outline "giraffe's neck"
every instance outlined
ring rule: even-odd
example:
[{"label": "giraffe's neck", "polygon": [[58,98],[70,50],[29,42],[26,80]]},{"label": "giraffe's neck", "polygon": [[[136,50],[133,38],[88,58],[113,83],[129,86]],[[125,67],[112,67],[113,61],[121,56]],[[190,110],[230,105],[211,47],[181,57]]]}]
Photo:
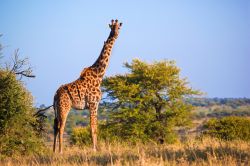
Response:
[{"label": "giraffe's neck", "polygon": [[97,73],[97,74],[99,77],[103,77],[104,74],[107,68],[109,62],[110,54],[111,56],[111,51],[112,49],[116,38],[114,36],[112,32],[111,32],[108,38],[104,43],[104,45],[100,54],[100,55],[93,65],[90,67],[94,68]]}]

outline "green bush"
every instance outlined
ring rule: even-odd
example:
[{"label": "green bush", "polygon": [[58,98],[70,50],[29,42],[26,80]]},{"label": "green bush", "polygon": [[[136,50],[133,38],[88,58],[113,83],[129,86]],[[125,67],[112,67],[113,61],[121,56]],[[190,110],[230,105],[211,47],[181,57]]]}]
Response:
[{"label": "green bush", "polygon": [[209,120],[204,126],[205,132],[204,130],[204,135],[208,135],[214,137],[225,140],[239,140],[250,141],[250,119],[242,117],[237,117],[234,116],[230,117],[225,117],[221,119],[216,119],[214,118]]},{"label": "green bush", "polygon": [[37,118],[33,115],[35,111],[33,107],[32,98],[31,94],[25,89],[22,82],[16,79],[16,75],[8,71],[0,69],[0,157],[32,154],[36,153],[36,154],[40,153],[44,150],[44,146],[43,141],[40,137],[40,134],[38,130],[38,123]]},{"label": "green bush", "polygon": [[89,127],[75,127],[77,128],[73,128],[72,133],[70,139],[73,145],[74,144],[79,146],[90,145],[92,143],[90,129]]}]

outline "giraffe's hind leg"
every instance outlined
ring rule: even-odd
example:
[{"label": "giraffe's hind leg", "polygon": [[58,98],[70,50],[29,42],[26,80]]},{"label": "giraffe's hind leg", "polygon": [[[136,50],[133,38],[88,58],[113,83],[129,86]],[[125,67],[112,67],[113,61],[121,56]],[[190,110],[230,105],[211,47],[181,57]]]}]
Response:
[{"label": "giraffe's hind leg", "polygon": [[65,114],[62,115],[59,122],[59,127],[60,125],[59,130],[59,152],[62,153],[63,149],[62,151],[63,145],[63,135],[65,126],[68,113],[68,111],[66,111]]}]

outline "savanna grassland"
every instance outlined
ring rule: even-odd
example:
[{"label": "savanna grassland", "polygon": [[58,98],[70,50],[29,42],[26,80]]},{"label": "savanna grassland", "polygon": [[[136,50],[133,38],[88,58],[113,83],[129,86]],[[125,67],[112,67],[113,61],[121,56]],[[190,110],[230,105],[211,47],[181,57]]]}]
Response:
[{"label": "savanna grassland", "polygon": [[93,152],[91,148],[87,146],[80,148],[81,147],[70,146],[66,147],[64,154],[53,154],[51,149],[43,155],[20,157],[2,160],[1,165],[11,166],[14,165],[53,165],[51,166],[60,165],[139,165],[152,166],[157,165],[161,166],[166,165],[172,166],[173,165],[217,165],[229,166],[234,165],[243,165],[245,166],[250,164],[250,143],[239,141],[233,141],[229,142],[221,141],[211,138],[205,138],[203,139],[198,139],[186,140],[185,143],[177,143],[170,145],[165,144],[163,145],[157,145],[152,143],[142,144],[136,144],[130,145],[123,143],[100,143],[99,148],[97,152]]},{"label": "savanna grassland", "polygon": [[[157,165],[161,166],[170,165],[168,166],[177,165],[216,165],[230,166],[239,165],[246,166],[250,164],[250,142],[248,141],[237,140],[227,141],[210,137],[200,137],[201,128],[202,124],[212,117],[239,114],[239,115],[248,116],[248,104],[244,103],[239,104],[237,99],[227,99],[230,100],[223,104],[219,104],[225,99],[220,99],[220,103],[214,102],[214,99],[199,99],[199,102],[193,100],[192,103],[196,106],[194,111],[192,127],[187,132],[183,134],[180,140],[172,144],[156,144],[155,142],[139,143],[132,143],[117,141],[110,143],[104,141],[100,141],[97,153],[92,151],[91,144],[81,146],[71,145],[69,137],[65,140],[66,146],[63,154],[55,153],[52,152],[52,139],[48,139],[46,152],[39,155],[31,155],[23,157],[18,156],[10,158],[1,159],[1,165],[53,165],[51,166],[58,165],[139,165],[152,166]],[[79,117],[78,112],[73,111],[71,114],[71,119],[78,119],[75,117]],[[68,132],[72,129],[69,122],[68,127]],[[70,135],[70,132],[64,136]],[[48,135],[52,136],[51,133]],[[84,119],[79,120],[84,121]]]}]

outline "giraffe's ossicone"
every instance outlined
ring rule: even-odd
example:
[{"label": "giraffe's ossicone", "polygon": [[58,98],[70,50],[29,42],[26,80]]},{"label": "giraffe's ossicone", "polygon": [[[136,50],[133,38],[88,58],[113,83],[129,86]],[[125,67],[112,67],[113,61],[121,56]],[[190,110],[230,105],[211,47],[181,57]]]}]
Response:
[{"label": "giraffe's ossicone", "polygon": [[63,135],[66,122],[67,116],[71,108],[80,110],[85,109],[89,109],[90,113],[90,123],[93,146],[93,149],[96,150],[97,144],[97,113],[99,102],[101,99],[101,92],[100,87],[103,77],[108,65],[111,52],[113,46],[115,41],[118,38],[120,26],[123,24],[118,22],[118,20],[112,20],[109,26],[111,30],[107,40],[105,42],[99,57],[93,65],[84,69],[81,73],[78,79],[70,83],[61,86],[56,92],[54,98],[53,106],[55,111],[54,128],[54,141],[53,150],[55,153],[56,147],[57,137],[59,133],[59,150],[62,154],[63,140]]}]

